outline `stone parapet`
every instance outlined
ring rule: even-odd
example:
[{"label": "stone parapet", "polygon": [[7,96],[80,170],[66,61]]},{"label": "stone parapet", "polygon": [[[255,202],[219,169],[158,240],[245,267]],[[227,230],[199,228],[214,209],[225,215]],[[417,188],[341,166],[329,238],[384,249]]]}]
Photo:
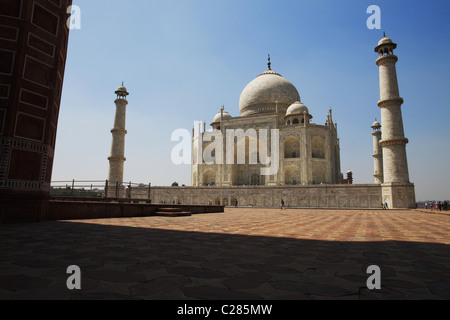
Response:
[{"label": "stone parapet", "polygon": [[[365,184],[361,185],[317,185],[295,186],[252,186],[218,187],[151,187],[150,197],[153,203],[207,205],[214,205],[235,206],[237,199],[239,207],[256,207],[279,208],[281,203],[281,199],[283,199],[287,207],[296,208],[367,208],[380,209],[382,206],[382,190],[380,184]],[[134,187],[132,193],[132,197],[140,198],[144,199],[148,198],[148,188],[140,188]]]},{"label": "stone parapet", "polygon": [[[279,208],[283,198],[286,207],[297,208],[341,208],[378,209],[382,208],[382,204],[388,202],[391,208],[402,209],[415,207],[415,200],[414,185],[409,183],[398,183],[394,184],[318,185],[296,186],[247,186],[225,187],[151,187],[150,198],[153,203],[200,205],[212,205],[235,206],[237,199],[239,207]],[[148,199],[148,187],[135,187],[132,191],[132,198]]]}]

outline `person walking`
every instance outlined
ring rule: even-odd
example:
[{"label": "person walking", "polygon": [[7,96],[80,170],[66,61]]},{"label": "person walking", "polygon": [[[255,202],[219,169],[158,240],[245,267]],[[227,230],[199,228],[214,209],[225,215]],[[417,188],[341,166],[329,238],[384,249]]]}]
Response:
[{"label": "person walking", "polygon": [[281,199],[281,210],[285,210],[284,204],[285,206],[285,204],[283,199]]}]

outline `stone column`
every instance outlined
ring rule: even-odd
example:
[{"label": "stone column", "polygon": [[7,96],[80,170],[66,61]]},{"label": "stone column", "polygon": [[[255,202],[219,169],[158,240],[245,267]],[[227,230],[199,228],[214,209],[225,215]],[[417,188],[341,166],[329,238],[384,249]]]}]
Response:
[{"label": "stone column", "polygon": [[372,136],[373,134],[373,148],[374,168],[374,172],[375,184],[382,184],[383,182],[383,156],[382,149],[380,145],[381,138],[382,134],[380,130],[381,126],[376,120],[372,126],[373,131]]},{"label": "stone column", "polygon": [[129,104],[126,98],[129,94],[123,85],[115,92],[117,95],[117,99],[115,100],[116,108],[114,127],[111,131],[112,135],[112,139],[111,154],[109,158],[109,174],[108,179],[110,188],[108,194],[109,196],[118,183],[121,188],[123,181],[125,156],[125,136],[127,132],[125,128],[126,122],[126,106]]},{"label": "stone column", "polygon": [[377,105],[381,108],[381,117],[383,129],[383,140],[379,141],[383,152],[383,163],[384,183],[399,182],[409,183],[409,175],[407,163],[406,148],[408,141],[404,135],[403,121],[402,116],[401,107],[404,101],[399,95],[399,90],[396,69],[396,64],[398,57],[393,54],[394,49],[398,46],[388,38],[384,37],[374,51],[380,54],[376,62],[379,67],[380,77],[380,100]]},{"label": "stone column", "polygon": [[384,36],[379,42],[374,51],[380,55],[376,62],[379,68],[380,78],[380,100],[377,105],[381,108],[381,117],[383,129],[383,138],[379,143],[382,148],[383,160],[383,178],[382,191],[383,203],[387,203],[390,208],[410,208],[415,207],[414,185],[410,184],[406,150],[406,145],[409,141],[404,135],[404,131],[401,107],[404,101],[400,96],[396,68],[398,57],[394,55],[394,50],[398,47],[392,40]]},{"label": "stone column", "polygon": [[50,218],[48,208],[56,139],[67,53],[69,34],[67,9],[72,4],[72,0],[54,1],[39,0],[29,1],[16,1],[0,1],[0,165],[0,223],[38,222]]}]

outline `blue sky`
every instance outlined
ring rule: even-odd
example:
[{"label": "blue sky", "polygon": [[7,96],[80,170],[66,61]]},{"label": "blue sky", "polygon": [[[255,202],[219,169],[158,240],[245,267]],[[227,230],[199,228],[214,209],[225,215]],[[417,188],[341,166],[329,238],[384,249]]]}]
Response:
[{"label": "blue sky", "polygon": [[[272,56],[272,68],[294,84],[317,123],[325,123],[328,109],[332,107],[341,142],[341,171],[352,169],[356,183],[373,183],[373,167],[371,125],[376,118],[380,121],[378,68],[375,63],[377,55],[373,50],[385,31],[398,45],[396,52],[399,58],[397,69],[401,96],[406,100],[403,109],[405,135],[410,141],[407,147],[410,177],[416,185],[416,199],[450,199],[450,150],[449,146],[450,94],[449,86],[450,68],[450,2],[446,0],[412,1],[319,0],[315,1],[283,0],[134,0],[130,1],[102,0],[73,0],[81,8],[81,29],[71,31],[52,180],[103,180],[107,178],[114,112],[114,92],[123,80],[130,93],[127,117],[125,180],[155,185],[190,184],[190,167],[186,165],[176,166],[171,162],[171,152],[176,143],[171,141],[172,131],[181,128],[191,130],[195,121],[200,120],[210,123],[222,104],[232,116],[239,116],[239,97],[246,85],[266,69],[267,53]],[[381,30],[369,30],[365,24],[369,16],[366,11],[371,4],[381,8]]]}]

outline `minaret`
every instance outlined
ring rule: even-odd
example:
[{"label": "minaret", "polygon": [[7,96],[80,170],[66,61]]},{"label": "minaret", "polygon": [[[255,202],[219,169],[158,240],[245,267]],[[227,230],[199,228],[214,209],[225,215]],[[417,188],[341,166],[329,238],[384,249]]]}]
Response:
[{"label": "minaret", "polygon": [[373,139],[373,150],[374,166],[374,170],[375,184],[382,184],[383,182],[383,156],[382,149],[380,145],[381,137],[382,133],[381,132],[381,126],[379,122],[375,121],[372,126],[373,132],[372,131]]},{"label": "minaret", "polygon": [[380,56],[375,63],[379,66],[380,78],[380,100],[377,105],[381,108],[381,118],[383,129],[383,140],[379,141],[382,148],[383,158],[383,165],[384,183],[409,183],[409,176],[406,151],[406,145],[408,142],[404,135],[404,131],[401,107],[404,101],[399,94],[399,90],[396,71],[396,64],[398,57],[394,55],[394,50],[398,47],[392,40],[384,36],[379,42],[375,50]]},{"label": "minaret", "polygon": [[399,58],[394,55],[394,50],[398,47],[395,43],[384,35],[375,49],[379,56],[375,63],[379,66],[380,80],[380,101],[377,103],[381,110],[381,124],[383,128],[382,137],[379,143],[382,149],[383,173],[383,180],[381,185],[382,199],[382,203],[387,203],[389,208],[416,208],[415,197],[414,184],[410,183],[406,150],[406,145],[409,141],[404,135],[404,131],[401,107],[404,101],[399,94],[399,90],[396,71],[396,64]]},{"label": "minaret", "polygon": [[117,184],[122,185],[123,181],[124,163],[126,160],[125,155],[125,136],[127,132],[125,128],[126,122],[126,107],[128,103],[127,98],[129,94],[123,85],[119,87],[116,92],[117,97],[115,101],[116,107],[114,127],[111,131],[112,135],[112,141],[111,154],[108,159],[110,164],[108,182],[113,185]]}]

